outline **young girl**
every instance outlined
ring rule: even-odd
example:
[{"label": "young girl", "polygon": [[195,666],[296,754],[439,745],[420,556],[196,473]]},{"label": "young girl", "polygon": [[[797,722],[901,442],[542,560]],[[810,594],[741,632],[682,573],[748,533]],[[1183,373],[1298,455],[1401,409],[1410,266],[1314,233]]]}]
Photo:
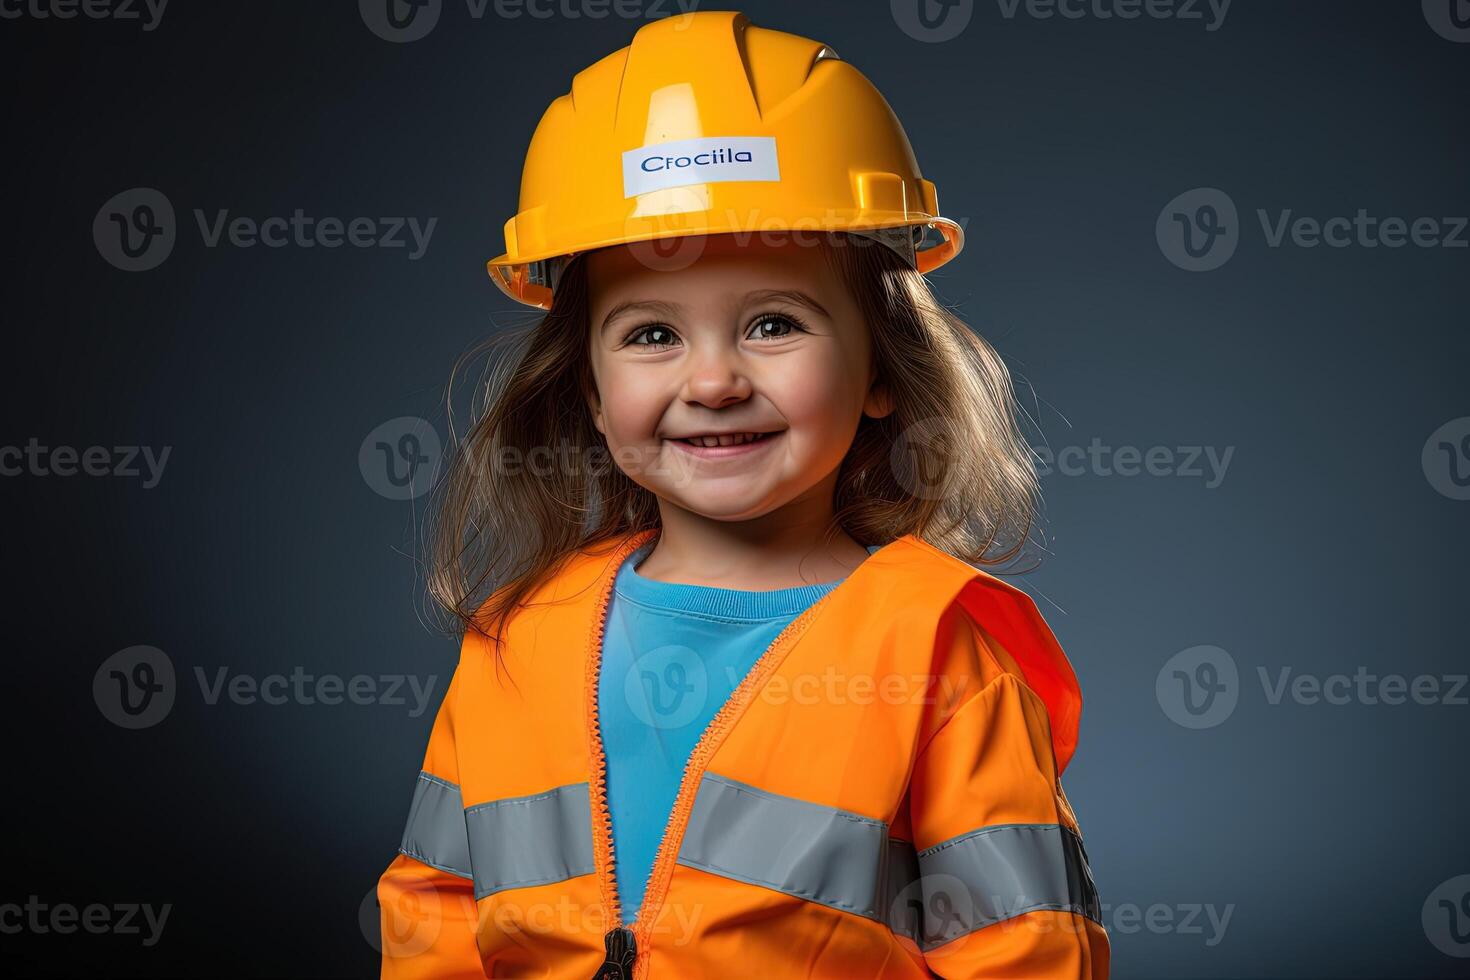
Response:
[{"label": "young girl", "polygon": [[656,978],[1107,977],[1110,951],[1078,825],[1058,779],[1074,752],[1081,701],[1070,665],[1027,596],[976,567],[1013,557],[1030,528],[1036,477],[1015,422],[1011,384],[996,354],[936,302],[922,276],[960,251],[961,228],[944,217],[888,104],[862,75],[820,42],[752,26],[740,13],[708,11],[647,24],[627,46],[580,73],[543,116],[527,155],[519,212],[506,226],[507,251],[489,269],[510,296],[548,311],[494,384],[442,487],[431,588],[466,625],[461,658],[434,725],[399,852],[380,880],[384,977]]}]

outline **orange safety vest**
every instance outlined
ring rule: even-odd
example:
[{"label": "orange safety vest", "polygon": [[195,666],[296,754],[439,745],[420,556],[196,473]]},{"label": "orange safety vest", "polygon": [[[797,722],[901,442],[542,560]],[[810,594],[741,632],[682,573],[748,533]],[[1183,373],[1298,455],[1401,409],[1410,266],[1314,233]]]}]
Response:
[{"label": "orange safety vest", "polygon": [[596,698],[603,627],[616,568],[656,531],[646,529],[588,546],[541,585],[505,626],[502,671],[486,638],[471,631],[434,724],[399,852],[379,880],[384,978],[538,977],[553,980],[690,980],[721,977],[821,978],[827,980],[1008,977],[1107,978],[1110,950],[1077,821],[1058,780],[1076,746],[1081,700],[1071,667],[1029,596],[910,534],[875,552],[779,634],[714,717],[689,758],[635,923],[621,925]]}]

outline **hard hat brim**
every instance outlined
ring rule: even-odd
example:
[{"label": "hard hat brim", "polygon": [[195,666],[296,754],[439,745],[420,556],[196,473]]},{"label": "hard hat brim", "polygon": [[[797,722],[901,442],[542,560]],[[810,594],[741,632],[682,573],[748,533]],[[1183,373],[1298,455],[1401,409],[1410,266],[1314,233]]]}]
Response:
[{"label": "hard hat brim", "polygon": [[[630,220],[600,233],[593,230],[576,250],[543,250],[524,255],[503,254],[487,262],[487,270],[494,283],[511,298],[528,305],[549,310],[553,290],[533,280],[529,268],[534,263],[614,246],[706,235],[734,235],[746,242],[770,235],[781,236],[838,232],[859,232],[908,227],[931,227],[938,231],[942,239],[931,247],[918,250],[913,258],[918,272],[929,273],[955,257],[964,247],[964,228],[951,219],[936,215],[873,212],[819,216],[810,215],[788,220],[766,220],[751,228],[733,227],[725,216],[688,212]],[[684,254],[680,259],[684,265],[668,264],[669,271],[691,264],[698,255]]]}]

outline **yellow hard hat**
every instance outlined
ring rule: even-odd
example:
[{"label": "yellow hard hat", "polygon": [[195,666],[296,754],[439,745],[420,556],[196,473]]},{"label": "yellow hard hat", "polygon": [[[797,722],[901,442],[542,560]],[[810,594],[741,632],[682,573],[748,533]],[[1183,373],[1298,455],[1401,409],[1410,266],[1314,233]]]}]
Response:
[{"label": "yellow hard hat", "polygon": [[[961,226],[938,214],[936,185],[921,177],[911,144],[890,106],[870,81],[822,42],[753,25],[736,11],[700,11],[657,20],[638,29],[631,43],[576,74],[569,93],[552,101],[534,132],[524,165],[518,213],[504,224],[505,253],[487,262],[491,277],[511,298],[549,309],[557,272],[572,255],[595,248],[683,236],[734,233],[850,231],[875,238],[904,253],[921,273],[931,271],[955,256],[964,244]],[[932,247],[920,247],[929,227],[939,232]]]}]

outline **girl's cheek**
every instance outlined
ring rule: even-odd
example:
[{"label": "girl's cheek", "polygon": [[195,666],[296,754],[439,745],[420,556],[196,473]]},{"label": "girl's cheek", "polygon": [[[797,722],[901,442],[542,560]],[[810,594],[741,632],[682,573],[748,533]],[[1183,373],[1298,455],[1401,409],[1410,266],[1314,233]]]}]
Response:
[{"label": "girl's cheek", "polygon": [[623,384],[614,381],[607,386],[603,401],[609,441],[616,445],[625,445],[651,441],[662,414],[662,407],[651,391],[649,385]]},{"label": "girl's cheek", "polygon": [[850,415],[850,406],[846,403],[852,385],[844,379],[841,365],[822,359],[809,359],[800,364],[793,364],[791,371],[785,372],[777,379],[780,391],[777,407],[792,426],[824,429]]}]

